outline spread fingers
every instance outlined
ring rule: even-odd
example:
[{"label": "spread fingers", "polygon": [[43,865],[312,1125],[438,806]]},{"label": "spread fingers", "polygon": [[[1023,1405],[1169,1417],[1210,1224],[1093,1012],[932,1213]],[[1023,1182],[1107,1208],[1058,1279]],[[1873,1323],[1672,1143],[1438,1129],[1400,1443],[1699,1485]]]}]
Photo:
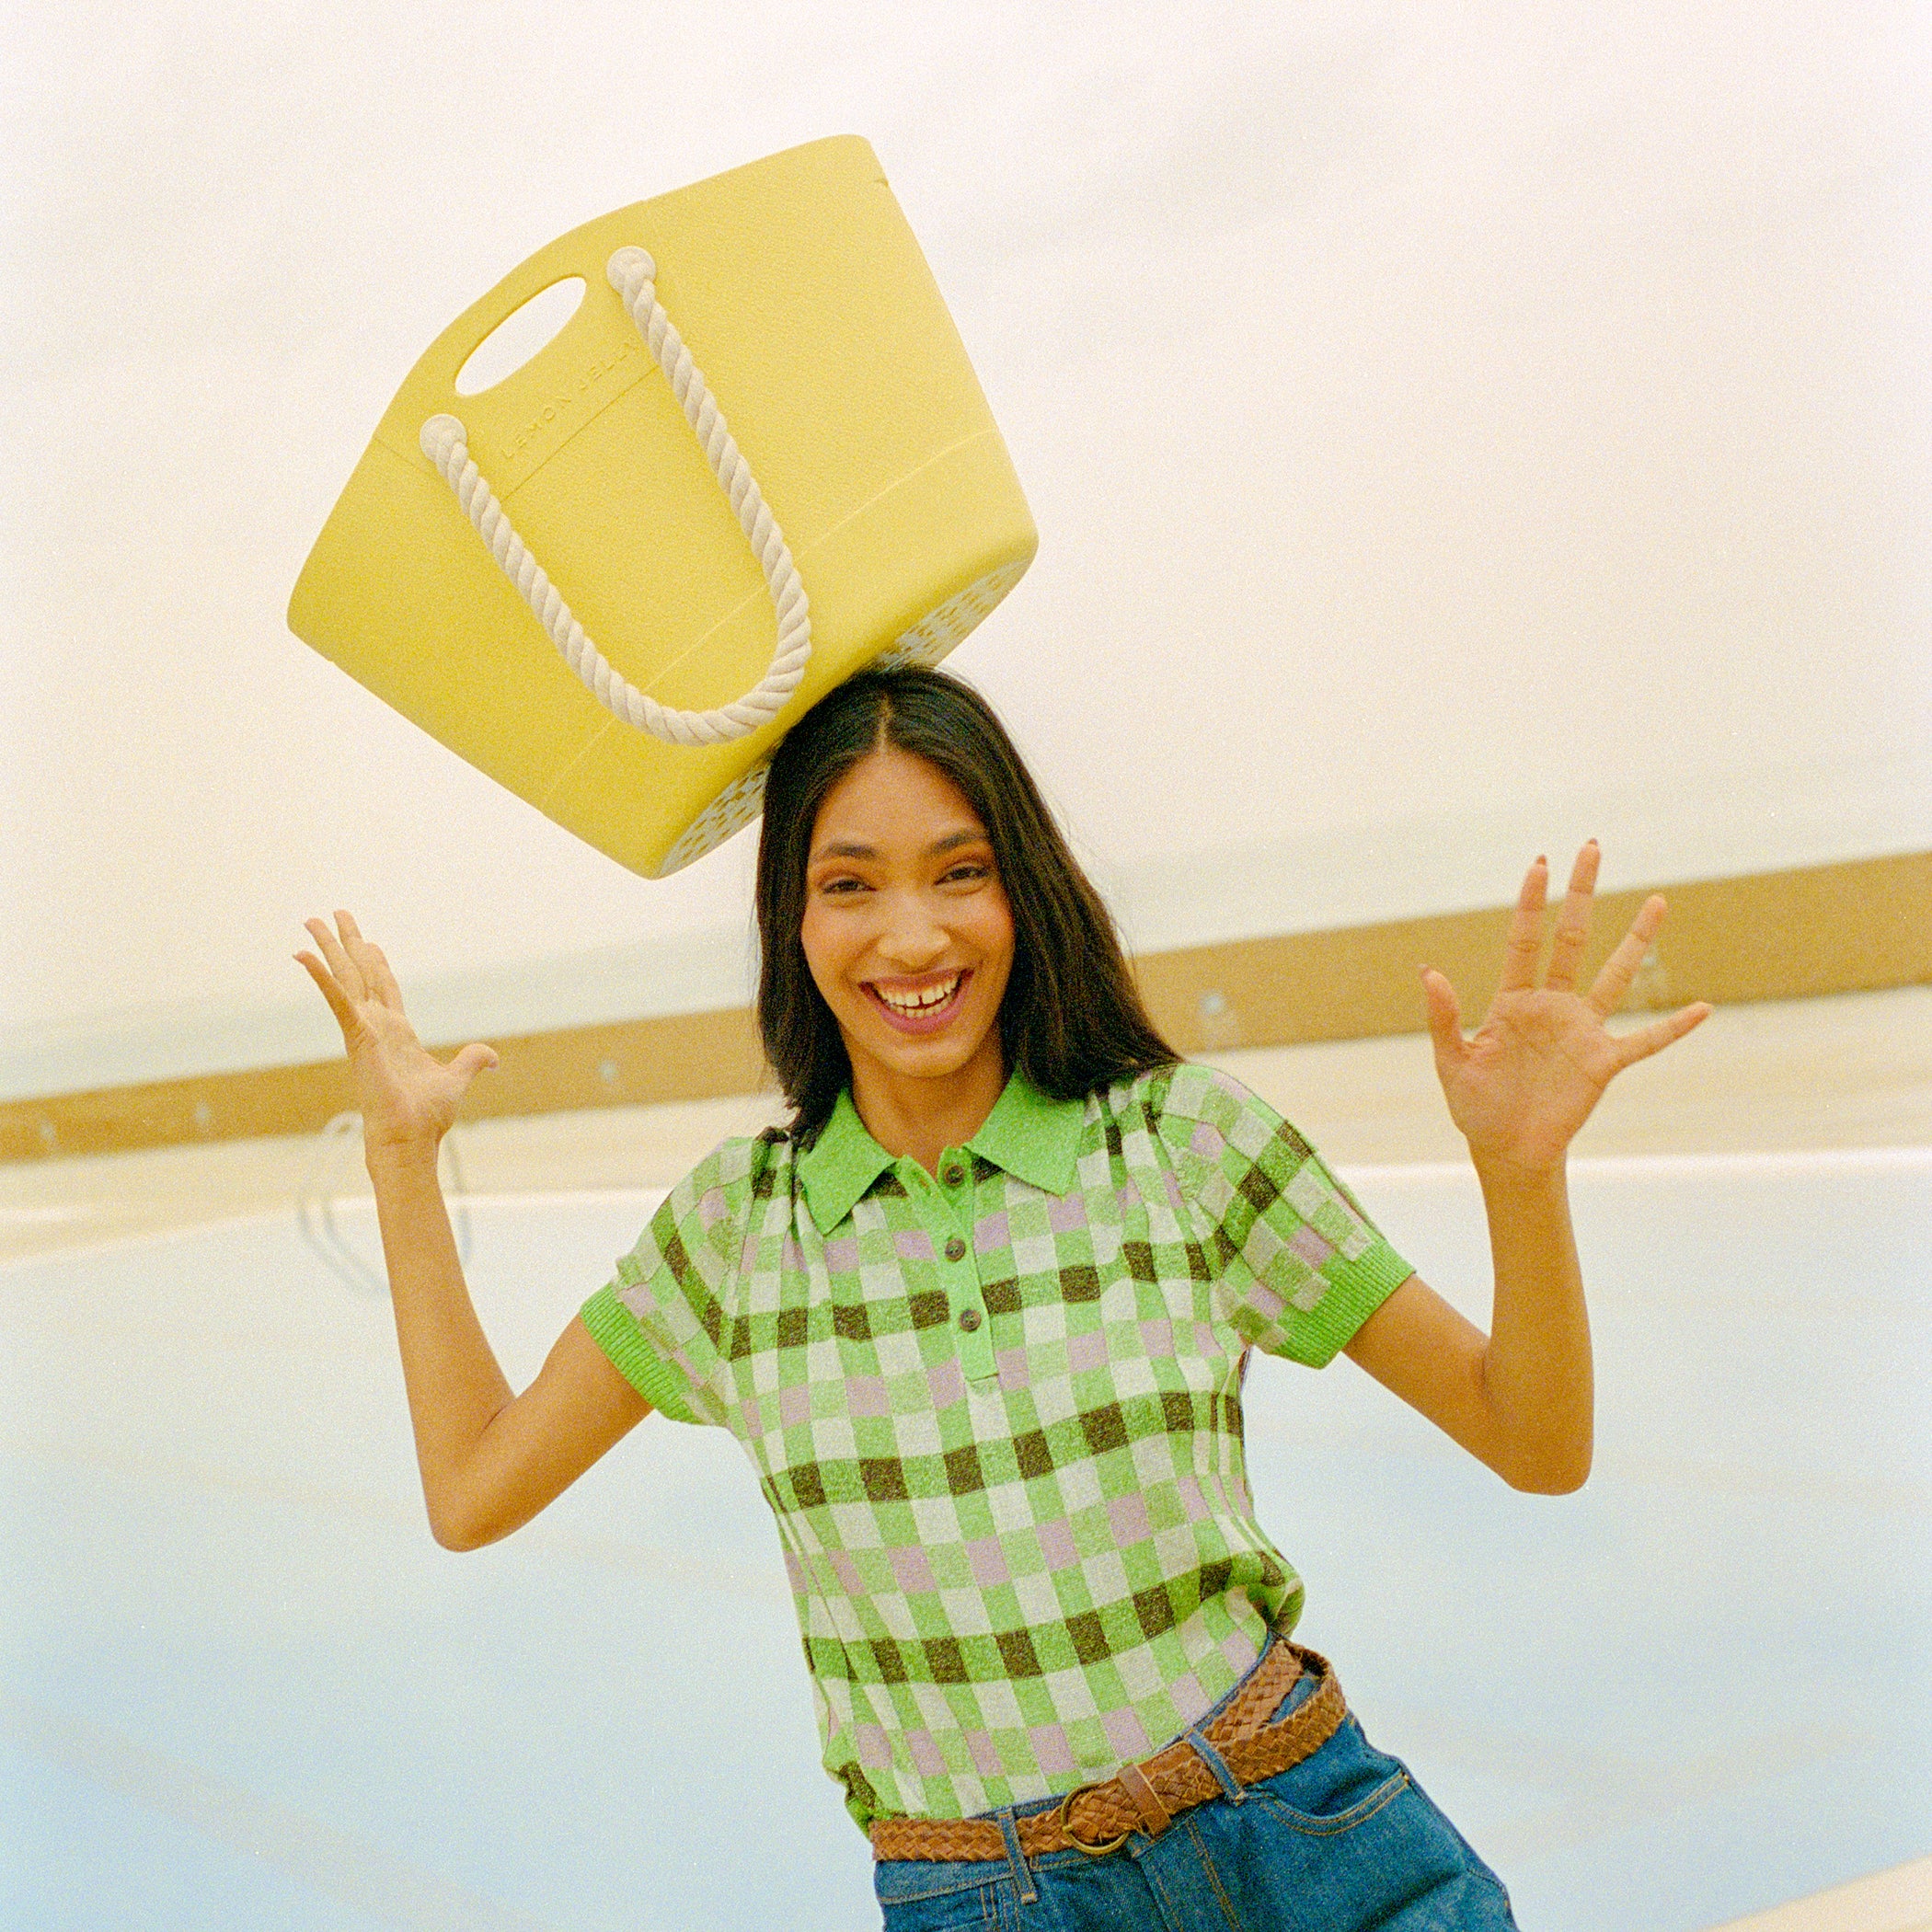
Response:
[{"label": "spread fingers", "polygon": [[1593,891],[1600,861],[1598,843],[1593,839],[1579,853],[1557,923],[1545,984],[1550,990],[1569,991],[1574,988],[1576,973],[1588,937]]},{"label": "spread fingers", "polygon": [[[339,937],[322,918],[312,918],[305,922],[305,928],[316,941],[323,960],[339,989],[351,1003],[367,996],[363,977]],[[347,915],[338,914],[339,922]]]},{"label": "spread fingers", "polygon": [[1619,1007],[1665,916],[1666,903],[1662,894],[1653,894],[1642,904],[1629,930],[1599,972],[1587,995],[1589,1002],[1606,1017]]},{"label": "spread fingers", "polygon": [[1547,894],[1547,861],[1541,856],[1530,867],[1511,920],[1500,991],[1523,991],[1534,987],[1536,963],[1541,950],[1543,918]]},{"label": "spread fingers", "polygon": [[337,914],[345,949],[362,972],[368,992],[398,1013],[402,1007],[400,989],[380,948],[364,938],[353,916],[345,911]]},{"label": "spread fingers", "polygon": [[344,995],[335,977],[315,954],[304,951],[293,956],[317,985],[336,1019],[347,1035],[357,1024],[353,1009]]}]

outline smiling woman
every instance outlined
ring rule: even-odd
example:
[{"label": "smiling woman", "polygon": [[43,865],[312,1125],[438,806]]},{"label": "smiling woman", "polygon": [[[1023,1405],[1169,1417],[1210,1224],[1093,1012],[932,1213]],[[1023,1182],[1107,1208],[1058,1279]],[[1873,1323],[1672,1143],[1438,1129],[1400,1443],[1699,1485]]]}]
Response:
[{"label": "smiling woman", "polygon": [[757,887],[763,959],[758,1012],[768,1052],[803,1133],[819,1129],[849,1083],[865,1119],[871,1100],[924,1144],[943,1125],[977,1126],[1017,1066],[1053,1098],[1070,1099],[1178,1058],[1145,1015],[1107,910],[1079,868],[998,719],[970,687],[937,673],[875,673],[851,680],[822,701],[787,738],[771,767]]},{"label": "smiling woman", "polygon": [[1317,1368],[1343,1351],[1517,1489],[1569,1490],[1588,1472],[1593,1424],[1590,1341],[1562,1174],[1566,1147],[1614,1074],[1695,1026],[1700,1006],[1613,1040],[1604,1028],[1663,916],[1653,898],[1587,992],[1575,990],[1598,860],[1580,855],[1538,984],[1547,863],[1524,880],[1499,996],[1472,1041],[1442,974],[1423,978],[1440,1076],[1483,1184],[1496,1277],[1489,1338],[1420,1281],[1297,1132],[1234,1080],[1179,1060],[1145,1018],[1113,927],[995,716],[970,689],[935,671],[861,673],[807,713],[773,760],[759,858],[760,1027],[794,1117],[787,1127],[724,1143],[679,1184],[522,1396],[512,1396],[474,1317],[436,1183],[435,1144],[490,1050],[473,1044],[443,1067],[416,1043],[387,965],[345,914],[305,960],[342,1024],[357,1078],[425,1490],[438,1538],[458,1548],[495,1540],[534,1515],[649,1412],[727,1430],[752,1461],[780,1531],[828,1771],[871,1845],[889,1932],[974,1923],[1079,1928],[1299,1922],[1397,1931],[1513,1925],[1504,1888],[1397,1761],[1368,1743],[1324,1657],[1293,1642],[1304,1586],[1257,1521],[1246,1478],[1241,1399],[1252,1348]]},{"label": "smiling woman", "polygon": [[910,1151],[930,1164],[961,1121],[969,1133],[996,1100],[1006,1075],[997,1020],[1013,960],[1013,925],[988,835],[962,792],[934,766],[885,742],[853,767],[828,794],[817,815],[799,939],[816,989],[845,1041],[861,1116],[918,1123],[920,1143]]}]

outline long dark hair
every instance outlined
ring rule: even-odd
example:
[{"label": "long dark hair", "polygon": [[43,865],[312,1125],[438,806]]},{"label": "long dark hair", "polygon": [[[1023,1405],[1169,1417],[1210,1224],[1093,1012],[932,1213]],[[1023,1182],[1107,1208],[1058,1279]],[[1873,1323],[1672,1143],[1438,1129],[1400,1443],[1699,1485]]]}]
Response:
[{"label": "long dark hair", "polygon": [[1142,1004],[1110,914],[1076,862],[1004,728],[982,696],[954,677],[926,668],[862,671],[821,699],[783,739],[768,771],[757,869],[756,909],[762,953],[757,1010],[765,1050],[795,1115],[791,1131],[809,1134],[824,1123],[850,1076],[849,1060],[835,1019],[811,976],[800,938],[810,843],[826,793],[860,760],[885,744],[927,760],[957,786],[986,829],[1015,926],[1015,957],[998,1017],[1006,1063],[1053,1098],[1073,1099],[1179,1059],[1156,1029]]}]

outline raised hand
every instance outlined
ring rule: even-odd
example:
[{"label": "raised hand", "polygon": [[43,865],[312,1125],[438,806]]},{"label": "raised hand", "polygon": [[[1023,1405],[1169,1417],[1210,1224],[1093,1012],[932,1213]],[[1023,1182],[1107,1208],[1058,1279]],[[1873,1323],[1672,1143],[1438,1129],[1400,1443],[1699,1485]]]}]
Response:
[{"label": "raised hand", "polygon": [[1547,862],[1539,857],[1526,877],[1512,923],[1501,986],[1478,1031],[1465,1039],[1455,991],[1443,973],[1425,968],[1423,980],[1437,1069],[1452,1115],[1477,1163],[1535,1171],[1555,1168],[1614,1075],[1685,1035],[1713,1010],[1702,1001],[1627,1034],[1612,1035],[1604,1022],[1619,1006],[1665,915],[1663,897],[1650,896],[1585,994],[1574,990],[1577,970],[1588,936],[1600,852],[1593,840],[1578,857],[1558,920],[1548,965],[1539,987],[1535,979],[1547,885]]},{"label": "raised hand", "polygon": [[302,951],[294,956],[317,984],[341,1029],[353,1075],[368,1153],[428,1154],[432,1158],[476,1074],[499,1064],[494,1050],[484,1044],[466,1045],[447,1064],[438,1062],[420,1042],[404,1012],[399,988],[380,949],[363,937],[350,913],[338,911],[336,933],[319,917],[304,922],[323,957]]}]

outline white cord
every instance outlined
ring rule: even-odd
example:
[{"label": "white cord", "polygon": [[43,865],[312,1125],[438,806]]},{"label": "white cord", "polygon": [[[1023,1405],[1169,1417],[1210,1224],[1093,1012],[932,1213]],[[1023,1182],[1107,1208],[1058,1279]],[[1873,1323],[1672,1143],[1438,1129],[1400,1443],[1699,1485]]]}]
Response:
[{"label": "white cord", "polygon": [[665,708],[630,684],[603,657],[518,535],[468,452],[465,426],[454,415],[436,415],[423,424],[420,445],[448,482],[486,545],[581,680],[615,716],[667,742],[691,745],[721,743],[748,735],[771,720],[797,689],[811,650],[809,601],[788,547],[741,453],[687,349],[654,293],[655,261],[642,247],[627,247],[612,256],[605,270],[672,386],[761,565],[778,620],[771,665],[759,684],[733,703],[703,713]]},{"label": "white cord", "polygon": [[[294,1202],[297,1224],[305,1241],[338,1276],[355,1291],[386,1298],[389,1289],[385,1275],[362,1259],[336,1219],[335,1207],[343,1189],[341,1170],[348,1150],[353,1147],[361,1167],[362,1120],[359,1113],[351,1110],[333,1116],[316,1134],[310,1168],[297,1188]],[[460,1263],[468,1264],[472,1245],[467,1190],[457,1155],[455,1129],[444,1135],[438,1155],[439,1179],[449,1207]]]}]

